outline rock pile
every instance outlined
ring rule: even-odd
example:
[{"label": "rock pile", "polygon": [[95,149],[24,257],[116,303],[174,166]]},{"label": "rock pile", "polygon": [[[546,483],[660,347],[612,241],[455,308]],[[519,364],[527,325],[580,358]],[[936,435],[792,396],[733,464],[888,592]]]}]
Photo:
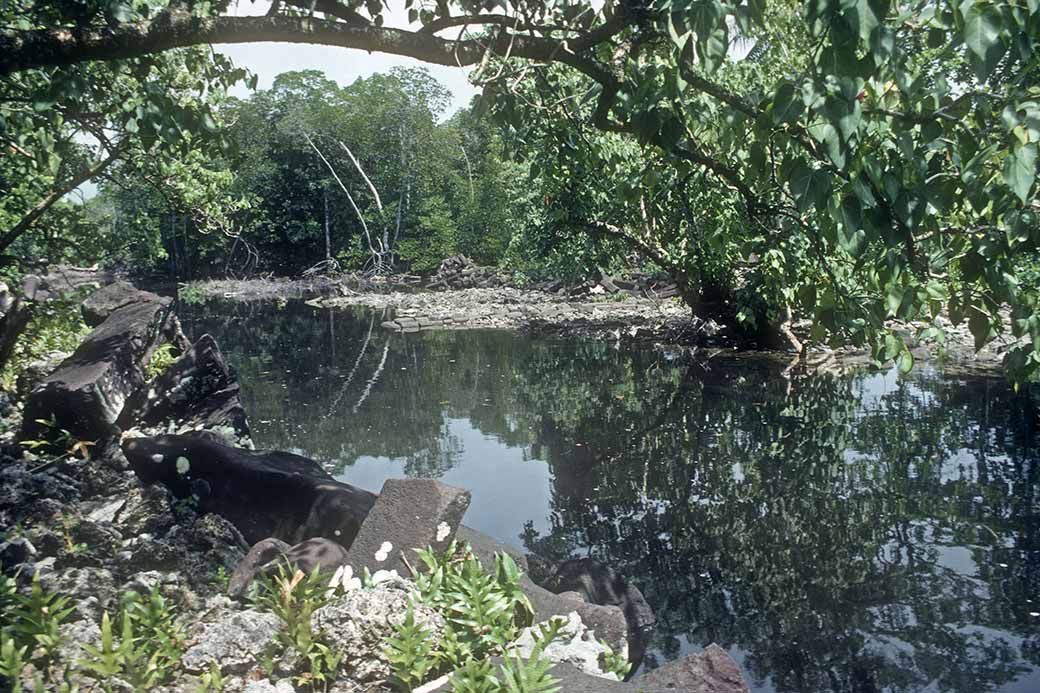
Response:
[{"label": "rock pile", "polygon": [[454,289],[477,288],[490,288],[504,286],[507,282],[497,268],[480,266],[465,256],[460,254],[445,259],[441,263],[437,272],[426,286],[427,289]]},{"label": "rock pile", "polygon": [[[66,594],[76,609],[61,627],[63,660],[75,663],[100,642],[99,614],[118,611],[119,594],[155,590],[190,614],[178,677],[166,691],[194,690],[201,675],[220,671],[226,691],[294,691],[291,680],[304,674],[306,662],[284,643],[283,620],[242,601],[257,577],[288,566],[304,572],[334,572],[335,596],[313,613],[310,636],[324,637],[342,664],[329,691],[385,690],[390,670],[385,644],[408,613],[435,639],[446,629],[443,615],[414,602],[412,548],[446,548],[456,537],[469,545],[485,567],[494,565],[494,553],[513,554],[521,570],[528,568],[524,556],[460,523],[469,505],[469,491],[424,479],[389,479],[378,496],[335,480],[317,462],[291,453],[252,451],[235,377],[210,337],[187,346],[166,300],[124,285],[102,291],[83,307],[95,329],[81,347],[31,392],[31,411],[53,417],[57,427],[100,438],[93,460],[67,455],[43,464],[29,458],[0,465],[0,524],[21,530],[0,545],[0,569],[23,580],[37,576],[46,588]],[[536,623],[563,616],[567,622],[563,638],[549,653],[565,691],[746,692],[736,665],[719,648],[681,660],[631,684],[610,679],[602,665],[606,645],[638,662],[653,615],[639,591],[607,567],[582,559],[550,567],[547,586],[568,591],[560,595],[522,575],[519,585],[533,606]],[[143,369],[158,342],[174,341],[183,354],[158,377],[146,383]],[[532,644],[529,631],[515,644],[521,651]],[[154,434],[170,429],[195,429],[186,434]],[[364,587],[354,571],[367,577]]]},{"label": "rock pile", "polygon": [[660,299],[672,298],[681,295],[678,286],[669,278],[642,273],[634,273],[626,277],[612,276],[602,271],[600,280],[588,280],[575,284],[569,284],[559,279],[549,280],[532,283],[527,288],[547,293],[571,297],[583,297],[601,295],[626,294],[633,297]]}]

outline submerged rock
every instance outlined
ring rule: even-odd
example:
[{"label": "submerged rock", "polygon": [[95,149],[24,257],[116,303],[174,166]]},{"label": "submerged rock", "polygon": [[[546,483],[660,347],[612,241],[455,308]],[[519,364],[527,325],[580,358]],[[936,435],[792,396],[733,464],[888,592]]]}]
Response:
[{"label": "submerged rock", "polygon": [[702,652],[688,655],[675,661],[669,662],[633,680],[639,686],[654,690],[668,690],[683,691],[687,693],[748,693],[748,688],[736,663],[719,645],[711,644]]}]

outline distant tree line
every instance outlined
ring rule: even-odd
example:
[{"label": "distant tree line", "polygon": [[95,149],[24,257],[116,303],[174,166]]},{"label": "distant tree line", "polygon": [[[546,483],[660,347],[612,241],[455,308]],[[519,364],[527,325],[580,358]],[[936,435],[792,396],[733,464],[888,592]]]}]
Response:
[{"label": "distant tree line", "polygon": [[450,94],[423,69],[396,69],[341,87],[318,71],[289,72],[277,77],[270,89],[257,91],[248,100],[228,99],[221,110],[228,145],[224,154],[206,162],[213,175],[226,175],[227,185],[219,194],[238,203],[225,233],[206,233],[206,212],[166,193],[164,181],[119,177],[102,184],[99,195],[88,203],[90,217],[109,242],[107,261],[135,269],[161,271],[181,278],[264,273],[292,276],[326,261],[346,270],[365,268],[374,252],[383,255],[386,269],[430,272],[447,256],[461,252],[486,265],[504,261],[514,231],[522,225],[528,196],[523,185],[526,168],[506,156],[502,133],[475,105],[444,119]]}]

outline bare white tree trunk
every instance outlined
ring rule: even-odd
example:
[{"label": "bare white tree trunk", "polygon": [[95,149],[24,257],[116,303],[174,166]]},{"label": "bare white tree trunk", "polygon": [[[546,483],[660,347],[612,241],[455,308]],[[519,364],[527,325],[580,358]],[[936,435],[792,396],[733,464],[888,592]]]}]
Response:
[{"label": "bare white tree trunk", "polygon": [[310,137],[304,132],[304,137],[313,150],[317,153],[347,197],[350,203],[361,223],[370,252],[373,256],[377,256],[378,254],[372,242],[371,235],[366,221],[350,192],[339,177],[332,165],[318,148]]}]

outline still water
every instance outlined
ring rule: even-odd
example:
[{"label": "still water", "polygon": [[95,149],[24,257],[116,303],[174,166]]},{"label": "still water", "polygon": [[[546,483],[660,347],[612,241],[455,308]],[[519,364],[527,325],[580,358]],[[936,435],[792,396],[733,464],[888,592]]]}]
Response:
[{"label": "still water", "polygon": [[601,342],[538,339],[496,331],[391,334],[379,328],[382,316],[361,310],[317,310],[298,304],[210,304],[181,310],[192,337],[211,331],[241,376],[244,400],[258,447],[288,449],[323,461],[340,479],[378,492],[385,478],[403,475],[432,477],[473,490],[466,523],[506,542],[556,558],[590,554],[614,566],[642,589],[659,619],[644,666],[653,666],[716,642],[731,653],[754,691],[1040,691],[1040,394],[1015,393],[998,377],[954,375],[923,367],[906,379],[890,373],[784,378],[777,367],[751,360],[694,362],[647,350],[616,349]]}]

